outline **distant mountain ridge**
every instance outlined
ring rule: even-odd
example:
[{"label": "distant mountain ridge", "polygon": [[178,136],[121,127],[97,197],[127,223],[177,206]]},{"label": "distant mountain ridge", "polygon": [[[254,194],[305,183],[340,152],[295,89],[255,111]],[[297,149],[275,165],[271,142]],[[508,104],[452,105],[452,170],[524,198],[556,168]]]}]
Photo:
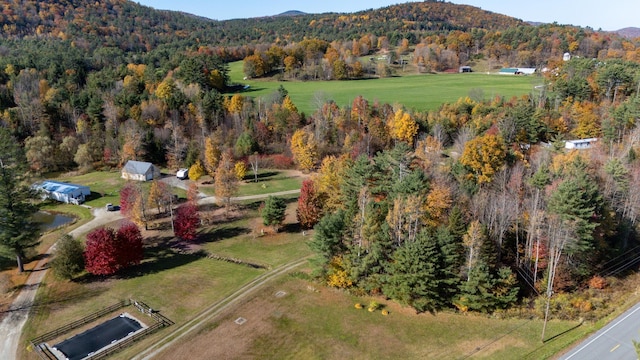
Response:
[{"label": "distant mountain ridge", "polygon": [[640,37],[640,28],[634,27],[627,27],[613,32],[623,37],[627,38],[632,39]]},{"label": "distant mountain ridge", "polygon": [[290,10],[288,11],[287,11],[277,15],[275,16],[292,16],[309,15],[306,13],[301,11],[295,10]]}]

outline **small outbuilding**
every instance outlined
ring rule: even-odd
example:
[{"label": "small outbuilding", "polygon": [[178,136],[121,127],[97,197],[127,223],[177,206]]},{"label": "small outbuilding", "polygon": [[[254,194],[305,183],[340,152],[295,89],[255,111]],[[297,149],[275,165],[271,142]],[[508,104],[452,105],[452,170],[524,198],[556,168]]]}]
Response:
[{"label": "small outbuilding", "polygon": [[160,173],[158,169],[151,163],[131,160],[129,160],[125,165],[122,170],[122,177],[123,179],[139,181],[149,181],[159,177]]},{"label": "small outbuilding", "polygon": [[87,186],[50,180],[46,180],[41,183],[34,185],[34,188],[42,192],[44,198],[50,198],[61,202],[79,205],[85,201],[87,196],[91,194],[90,188]]},{"label": "small outbuilding", "polygon": [[594,144],[594,143],[598,141],[598,138],[586,138],[588,139],[569,140],[565,142],[565,148],[568,149],[587,149],[591,148]]},{"label": "small outbuilding", "polygon": [[472,68],[469,66],[461,66],[459,69],[459,73],[468,73],[472,72]]}]

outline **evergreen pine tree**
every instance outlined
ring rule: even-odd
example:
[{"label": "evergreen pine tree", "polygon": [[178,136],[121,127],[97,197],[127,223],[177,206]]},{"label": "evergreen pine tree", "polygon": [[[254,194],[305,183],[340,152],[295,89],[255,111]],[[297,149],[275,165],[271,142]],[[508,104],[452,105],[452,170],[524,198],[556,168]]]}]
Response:
[{"label": "evergreen pine tree", "polygon": [[459,285],[461,280],[461,270],[464,264],[465,259],[464,252],[464,248],[461,239],[455,237],[447,227],[439,227],[436,233],[436,237],[438,242],[438,246],[441,254],[441,261],[440,270],[441,274],[440,293],[444,302],[451,304],[455,295],[457,294]]},{"label": "evergreen pine tree", "polygon": [[439,256],[438,245],[435,238],[422,231],[413,242],[406,242],[396,250],[393,256],[393,261],[390,265],[388,277],[383,289],[385,295],[402,303],[412,306],[419,312],[429,311],[433,312],[440,308],[442,302],[440,297]]}]

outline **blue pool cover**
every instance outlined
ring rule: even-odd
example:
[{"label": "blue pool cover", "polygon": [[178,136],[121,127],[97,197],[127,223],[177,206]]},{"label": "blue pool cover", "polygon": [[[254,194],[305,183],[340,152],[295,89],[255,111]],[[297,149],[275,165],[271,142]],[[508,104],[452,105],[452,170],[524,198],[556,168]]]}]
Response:
[{"label": "blue pool cover", "polygon": [[52,346],[60,351],[70,360],[80,360],[97,351],[128,336],[129,334],[142,328],[142,325],[136,320],[123,315],[120,315],[81,333]]}]

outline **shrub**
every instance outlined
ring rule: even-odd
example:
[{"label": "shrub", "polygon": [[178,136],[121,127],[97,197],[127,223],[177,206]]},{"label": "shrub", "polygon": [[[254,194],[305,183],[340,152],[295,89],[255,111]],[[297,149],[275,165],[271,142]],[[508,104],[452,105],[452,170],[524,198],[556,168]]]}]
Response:
[{"label": "shrub", "polygon": [[362,309],[363,307],[361,303],[356,303],[354,307],[357,309]]},{"label": "shrub", "polygon": [[382,315],[385,316],[389,315],[389,311],[387,309],[383,309],[381,312]]},{"label": "shrub", "polygon": [[273,163],[274,167],[278,169],[291,169],[294,167],[294,163],[293,158],[282,154],[272,155]]},{"label": "shrub", "polygon": [[284,222],[286,214],[286,203],[284,199],[279,197],[269,196],[265,201],[262,211],[263,224],[267,226],[273,226],[276,230]]},{"label": "shrub", "polygon": [[601,290],[607,287],[607,280],[604,278],[600,276],[596,275],[590,279],[588,284],[589,288],[593,289],[597,289]]},{"label": "shrub", "polygon": [[84,268],[84,262],[83,253],[84,249],[82,243],[78,240],[67,234],[62,237],[58,242],[56,246],[56,250],[53,259],[50,264],[54,274],[61,279],[72,279],[77,274],[81,272]]},{"label": "shrub", "polygon": [[374,300],[372,300],[369,305],[368,307],[368,311],[371,312],[372,312],[376,311],[379,307],[380,305]]}]

